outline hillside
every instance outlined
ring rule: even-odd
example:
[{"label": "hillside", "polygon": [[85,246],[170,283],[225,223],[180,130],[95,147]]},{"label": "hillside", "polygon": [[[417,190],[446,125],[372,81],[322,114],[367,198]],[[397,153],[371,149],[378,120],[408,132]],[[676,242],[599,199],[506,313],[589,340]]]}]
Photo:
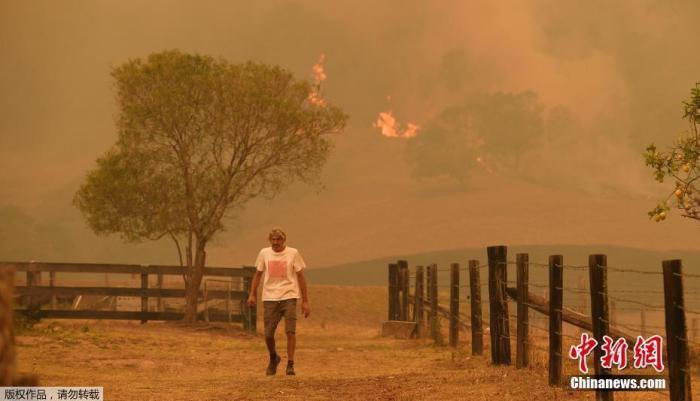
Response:
[{"label": "hillside", "polygon": [[[334,266],[357,261],[420,255],[445,250],[476,249],[481,252],[474,255],[481,259],[486,246],[502,244],[522,249],[533,246],[556,244],[587,246],[594,252],[606,252],[597,245],[658,251],[678,249],[700,251],[697,240],[698,224],[673,214],[666,222],[658,223],[649,220],[646,214],[661,197],[636,195],[606,194],[600,191],[577,191],[560,189],[493,176],[475,177],[466,189],[455,188],[448,183],[419,183],[406,178],[400,168],[386,166],[390,171],[397,170],[395,180],[352,177],[347,181],[329,182],[327,188],[318,194],[298,189],[294,189],[273,201],[260,201],[251,205],[241,217],[231,223],[229,231],[217,239],[217,244],[209,251],[209,259],[218,264],[233,264],[251,263],[258,249],[266,245],[265,237],[270,227],[280,225],[287,229],[289,237],[288,244],[301,250],[310,268]],[[619,259],[619,263],[626,261],[647,261],[641,254],[637,259]],[[567,256],[568,252],[554,250]],[[566,260],[573,262],[573,254]]]},{"label": "hillside", "polygon": [[[565,266],[587,266],[589,254],[599,253],[608,255],[608,285],[611,307],[626,325],[639,325],[641,309],[645,309],[647,324],[663,325],[663,279],[660,273],[662,260],[682,259],[685,273],[695,275],[684,279],[685,300],[689,321],[697,327],[700,314],[700,298],[697,291],[700,284],[697,274],[700,269],[700,252],[678,251],[653,251],[614,246],[532,245],[509,247],[508,261],[514,261],[516,253],[528,253],[532,265],[529,270],[530,291],[543,296],[548,296],[548,255],[563,254]],[[439,264],[438,280],[442,290],[447,291],[449,275],[446,270],[452,262],[460,263],[462,269],[460,274],[461,298],[466,300],[469,293],[466,266],[469,259],[477,259],[481,265],[487,264],[486,249],[465,249],[404,255],[351,263],[308,271],[307,275],[310,283],[352,286],[374,285],[386,287],[388,280],[388,264],[400,259],[408,260],[411,271],[418,265]],[[589,278],[587,269],[564,269],[564,303],[567,307],[588,309],[590,304],[587,292]],[[482,295],[488,279],[487,270],[481,270]],[[508,280],[515,281],[515,266],[511,264],[508,270]],[[628,270],[655,272],[660,274],[639,274]],[[693,328],[693,338],[700,338],[700,334]],[[410,282],[411,288],[415,281],[411,278]]]},{"label": "hillside", "polygon": [[[682,259],[686,272],[700,272],[700,252],[688,251],[657,251],[607,245],[526,245],[508,247],[508,260],[514,260],[517,253],[528,253],[531,262],[546,263],[549,255],[563,255],[565,265],[587,266],[589,254],[604,254],[608,256],[608,265],[652,271],[661,271],[661,261],[672,259]],[[452,263],[460,263],[463,268],[467,266],[467,261],[474,259],[483,264],[487,263],[486,248],[470,248],[399,255],[349,263],[309,270],[307,275],[312,282],[319,284],[352,285],[387,285],[387,265],[400,259],[408,260],[410,267],[435,263],[440,267],[447,267]],[[538,270],[532,269],[533,274],[537,275]]]}]

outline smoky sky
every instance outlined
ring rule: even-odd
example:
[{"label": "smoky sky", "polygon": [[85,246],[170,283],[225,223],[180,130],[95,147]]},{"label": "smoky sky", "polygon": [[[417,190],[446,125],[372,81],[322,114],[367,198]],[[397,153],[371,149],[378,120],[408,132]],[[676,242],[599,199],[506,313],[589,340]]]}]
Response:
[{"label": "smoky sky", "polygon": [[[300,78],[311,78],[311,67],[324,52],[327,80],[322,84],[323,95],[351,116],[346,132],[334,139],[335,148],[322,177],[329,187],[344,185],[361,191],[389,180],[410,180],[405,151],[406,139],[384,139],[372,124],[380,111],[391,110],[401,123],[427,124],[445,110],[479,94],[533,92],[542,106],[547,143],[537,142],[523,153],[525,179],[541,185],[589,194],[651,199],[659,193],[640,155],[649,142],[668,146],[685,127],[680,104],[700,77],[700,54],[695,43],[700,34],[700,3],[693,1],[544,1],[462,2],[394,1],[368,2],[272,1],[255,3],[240,1],[64,1],[4,1],[0,2],[0,169],[0,203],[16,221],[56,219],[70,222],[66,236],[89,237],[89,233],[75,234],[80,216],[69,203],[73,193],[94,161],[116,140],[114,90],[109,71],[129,59],[168,49],[207,54],[235,62],[256,61],[281,65]],[[330,190],[325,201],[343,204]],[[250,213],[244,220],[257,221]],[[283,202],[295,202],[290,195]]]}]

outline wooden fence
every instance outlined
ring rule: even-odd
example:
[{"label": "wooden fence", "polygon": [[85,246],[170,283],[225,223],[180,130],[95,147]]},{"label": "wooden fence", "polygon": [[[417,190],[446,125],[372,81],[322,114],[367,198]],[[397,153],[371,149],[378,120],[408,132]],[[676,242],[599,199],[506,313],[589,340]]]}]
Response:
[{"label": "wooden fence", "polygon": [[0,269],[0,386],[38,386],[39,383],[37,374],[23,372],[19,372],[17,368],[14,329],[14,320],[12,308],[14,289],[14,269]]},{"label": "wooden fence", "polygon": [[[25,308],[16,309],[15,312],[38,318],[103,319],[138,320],[144,323],[150,320],[172,321],[182,319],[185,313],[181,311],[167,311],[163,309],[162,298],[174,298],[185,299],[185,288],[163,288],[164,276],[184,276],[187,267],[156,265],[90,264],[64,263],[0,262],[0,271],[26,272],[25,286],[15,286],[15,296],[22,297]],[[251,267],[234,268],[206,267],[204,271],[204,287],[199,294],[198,318],[210,321],[242,323],[245,329],[255,332],[257,316],[256,308],[247,307],[246,301],[255,269]],[[140,311],[117,310],[81,310],[57,308],[57,298],[62,297],[74,298],[89,295],[96,295],[108,297],[136,297],[141,299]],[[57,286],[61,273],[106,273],[110,275],[122,275],[127,274],[140,276],[140,287],[119,287],[108,285],[98,287],[72,286]],[[211,300],[223,300],[226,304],[226,311],[211,311],[208,306]],[[229,282],[225,290],[206,288],[209,281],[222,281]],[[239,278],[242,282],[242,288],[234,289],[230,282],[234,278]],[[49,274],[49,285],[42,285],[42,271]],[[152,297],[157,300],[156,311],[149,309],[149,301]],[[158,280],[155,288],[149,288],[149,278],[155,276]],[[232,302],[237,302],[239,313],[233,313]]]},{"label": "wooden fence", "polygon": [[14,331],[11,309],[13,294],[13,270],[9,269],[4,270],[0,268],[0,386],[12,386],[16,373],[16,361]]},{"label": "wooden fence", "polygon": [[[522,253],[516,255],[515,261],[508,261],[506,246],[487,247],[488,263],[481,266],[477,260],[469,260],[467,269],[461,269],[459,264],[454,263],[448,268],[440,269],[434,264],[427,266],[427,281],[423,281],[424,266],[416,266],[412,275],[406,261],[389,264],[388,299],[388,319],[415,322],[415,336],[423,337],[427,320],[430,336],[438,343],[442,342],[438,320],[440,316],[449,321],[449,345],[458,346],[459,329],[470,329],[472,354],[479,355],[483,352],[483,337],[482,304],[488,304],[491,360],[494,364],[511,364],[511,318],[515,318],[516,338],[516,368],[530,366],[529,356],[534,347],[547,354],[548,380],[551,386],[563,385],[562,363],[564,351],[562,337],[569,337],[577,346],[581,337],[564,334],[563,322],[591,333],[598,345],[593,352],[593,369],[596,375],[611,375],[611,371],[602,367],[604,336],[624,339],[628,346],[627,351],[632,351],[639,336],[644,337],[650,329],[664,330],[664,338],[667,382],[670,400],[691,400],[691,381],[689,363],[689,344],[700,347],[694,336],[690,341],[687,335],[686,314],[700,315],[685,305],[683,279],[700,279],[700,275],[683,273],[681,260],[664,261],[660,270],[654,271],[608,266],[606,255],[590,255],[587,266],[564,265],[563,255],[551,255],[547,264],[530,262],[528,254]],[[631,288],[619,290],[627,293],[640,294],[634,300],[609,294],[608,273],[622,274],[621,282],[630,286],[639,275],[649,278],[658,277],[657,283],[663,287],[663,291]],[[616,303],[628,303],[639,306],[641,325],[634,326],[618,323],[614,314]],[[438,304],[438,271],[449,272],[449,308]],[[577,271],[588,276],[588,290],[581,281],[576,289],[565,285],[564,276],[566,271]],[[548,347],[539,347],[531,338],[531,328],[537,328],[548,333]],[[530,267],[546,269],[547,285],[531,282]],[[547,317],[549,327],[539,327],[530,322],[529,310],[536,311]],[[488,269],[488,301],[482,302],[480,276],[481,269]],[[649,325],[647,314],[654,309],[664,313],[664,326]],[[470,307],[469,316],[459,310],[460,289],[469,287],[469,295],[465,297]],[[578,310],[564,306],[564,292],[572,293],[581,300]],[[641,299],[657,293],[663,294],[663,305],[651,305]],[[613,400],[613,391],[597,391],[596,398],[600,400]],[[463,270],[469,274],[468,284],[460,285],[460,274]],[[508,280],[508,265],[514,266],[516,281]],[[516,315],[509,313],[508,299],[516,303]],[[543,297],[529,291],[530,287],[543,289]],[[415,279],[414,292],[410,294],[410,278]],[[424,309],[428,309],[428,320],[424,319]],[[698,321],[693,319],[694,332]],[[660,396],[666,393],[657,391]]]}]

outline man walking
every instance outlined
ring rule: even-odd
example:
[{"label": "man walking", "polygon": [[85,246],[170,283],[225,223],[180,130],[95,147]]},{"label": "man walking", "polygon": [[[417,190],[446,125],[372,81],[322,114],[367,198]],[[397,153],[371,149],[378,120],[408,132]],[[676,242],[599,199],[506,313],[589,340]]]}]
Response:
[{"label": "man walking", "polygon": [[256,272],[253,278],[249,296],[247,302],[251,306],[255,306],[257,299],[257,287],[263,277],[262,297],[264,309],[264,330],[265,340],[270,356],[270,361],[266,371],[266,375],[274,375],[282,358],[276,353],[275,332],[278,324],[284,315],[285,321],[285,330],[287,337],[287,351],[288,361],[286,371],[286,375],[294,375],[294,356],[296,341],[295,335],[296,327],[296,311],[297,299],[301,298],[301,307],[304,317],[309,317],[310,311],[307,287],[303,272],[305,264],[297,249],[285,246],[286,235],[281,228],[273,228],[269,234],[270,247],[264,248],[259,252],[256,262]]}]

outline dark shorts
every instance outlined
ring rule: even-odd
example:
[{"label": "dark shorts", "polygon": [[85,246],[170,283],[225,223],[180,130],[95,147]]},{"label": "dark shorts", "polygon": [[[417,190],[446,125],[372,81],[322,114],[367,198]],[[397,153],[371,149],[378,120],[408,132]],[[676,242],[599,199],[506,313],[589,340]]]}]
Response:
[{"label": "dark shorts", "polygon": [[278,324],[284,315],[285,321],[285,333],[295,333],[296,327],[296,299],[286,299],[288,300],[276,301],[264,301],[264,332],[266,337],[273,337]]}]

